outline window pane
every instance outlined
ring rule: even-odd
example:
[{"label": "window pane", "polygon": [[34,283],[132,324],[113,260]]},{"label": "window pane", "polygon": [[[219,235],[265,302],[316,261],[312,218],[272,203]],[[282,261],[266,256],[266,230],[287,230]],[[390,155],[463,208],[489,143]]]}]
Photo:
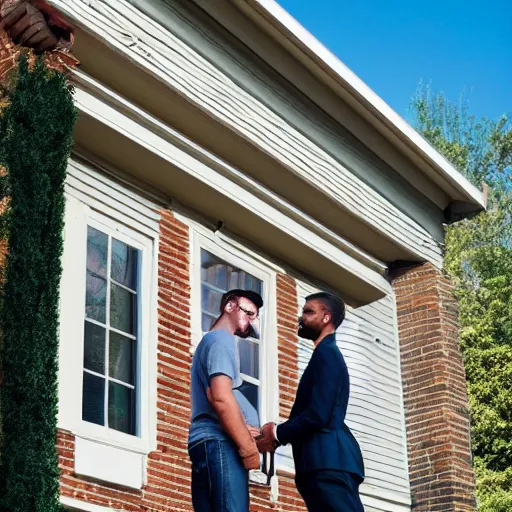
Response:
[{"label": "window pane", "polygon": [[136,318],[136,310],[137,304],[136,295],[112,283],[111,287],[110,310],[110,325],[114,328],[130,334],[135,334]]},{"label": "window pane", "polygon": [[261,296],[262,290],[262,282],[258,279],[251,275],[246,273],[244,273],[245,283],[242,287],[248,290],[250,290],[259,293]]},{"label": "window pane", "polygon": [[109,341],[109,376],[113,378],[129,384],[134,384],[134,377],[135,347],[135,340],[127,338],[111,331]]},{"label": "window pane", "polygon": [[220,304],[222,297],[222,293],[215,291],[204,285],[202,285],[202,309],[207,311],[218,316],[220,308]]},{"label": "window pane", "polygon": [[214,318],[210,316],[203,313],[202,316],[202,332],[206,333],[210,330],[212,325],[213,325],[214,319]]},{"label": "window pane", "polygon": [[104,416],[105,379],[84,372],[83,385],[82,414],[82,420],[100,425],[105,425]]},{"label": "window pane", "polygon": [[107,273],[108,236],[105,234],[93,228],[88,227],[87,246],[87,270],[98,276],[106,277]]},{"label": "window pane", "polygon": [[137,269],[138,251],[124,243],[114,239],[112,241],[112,251],[111,278],[133,290],[136,290],[137,284]]},{"label": "window pane", "polygon": [[241,283],[244,279],[240,279],[240,271],[229,268],[228,271],[229,271],[229,275],[228,279],[229,283],[228,289],[232,289],[243,288],[243,283],[241,287]]},{"label": "window pane", "polygon": [[235,288],[239,288],[251,290],[261,294],[262,292],[262,281],[238,268],[231,265],[203,249],[201,251],[201,281],[208,283],[224,291]]},{"label": "window pane", "polygon": [[255,378],[259,380],[259,345],[247,339],[239,339],[240,371],[245,374]]},{"label": "window pane", "polygon": [[109,382],[108,424],[110,428],[129,434],[133,435],[135,434],[134,407],[134,391],[127,387],[113,382]]},{"label": "window pane", "polygon": [[98,326],[87,321],[85,321],[84,350],[84,368],[88,369],[97,373],[104,374],[105,364],[105,328]]},{"label": "window pane", "polygon": [[98,321],[102,323],[106,323],[106,280],[93,274],[89,271],[87,271],[86,282],[86,315],[87,317]]},{"label": "window pane", "polygon": [[228,282],[226,264],[218,258],[217,258],[210,253],[204,250],[201,250],[201,279],[203,282],[207,282],[227,292]]},{"label": "window pane", "polygon": [[241,387],[238,388],[253,406],[258,411],[258,392],[259,388],[255,385],[244,381]]}]

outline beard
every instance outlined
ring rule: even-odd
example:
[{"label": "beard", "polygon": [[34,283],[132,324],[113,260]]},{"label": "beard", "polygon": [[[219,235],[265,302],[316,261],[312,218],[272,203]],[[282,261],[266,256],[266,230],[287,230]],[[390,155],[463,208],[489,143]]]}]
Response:
[{"label": "beard", "polygon": [[239,337],[245,339],[250,337],[259,340],[260,338],[260,331],[258,326],[257,325],[253,325],[253,323],[250,323],[248,327],[245,331],[241,331],[239,328],[234,334]]},{"label": "beard", "polygon": [[317,340],[320,335],[320,331],[317,329],[313,327],[308,326],[303,323],[302,320],[299,320],[298,337],[312,341],[313,341]]},{"label": "beard", "polygon": [[240,338],[244,339],[248,338],[251,334],[250,328],[248,328],[244,331],[243,331],[239,329],[235,331],[234,335]]}]

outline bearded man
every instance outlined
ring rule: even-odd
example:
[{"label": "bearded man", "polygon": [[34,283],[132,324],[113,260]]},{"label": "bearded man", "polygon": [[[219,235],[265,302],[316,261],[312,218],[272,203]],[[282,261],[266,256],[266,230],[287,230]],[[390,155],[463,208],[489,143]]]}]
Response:
[{"label": "bearded man", "polygon": [[308,296],[299,323],[299,336],[314,342],[315,348],[309,363],[302,376],[297,391],[295,401],[288,420],[281,424],[267,423],[262,430],[262,436],[258,441],[258,449],[262,452],[271,452],[281,445],[292,444],[297,488],[310,512],[364,512],[359,493],[359,487],[364,479],[364,466],[361,451],[357,441],[345,423],[350,387],[348,370],[343,356],[336,343],[336,330],[345,318],[345,306],[342,300],[331,294],[322,292]]}]

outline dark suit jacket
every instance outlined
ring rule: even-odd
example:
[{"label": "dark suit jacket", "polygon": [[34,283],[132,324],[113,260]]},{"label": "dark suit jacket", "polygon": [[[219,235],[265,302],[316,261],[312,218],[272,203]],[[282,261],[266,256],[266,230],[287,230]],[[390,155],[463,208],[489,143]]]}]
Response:
[{"label": "dark suit jacket", "polygon": [[345,423],[345,419],[349,396],[349,374],[342,354],[336,344],[336,339],[334,334],[323,339],[315,349],[308,365],[301,378],[289,420],[277,427],[277,438],[281,444],[292,444],[296,475],[323,469],[338,470],[350,472],[364,479],[364,465],[359,445]]}]

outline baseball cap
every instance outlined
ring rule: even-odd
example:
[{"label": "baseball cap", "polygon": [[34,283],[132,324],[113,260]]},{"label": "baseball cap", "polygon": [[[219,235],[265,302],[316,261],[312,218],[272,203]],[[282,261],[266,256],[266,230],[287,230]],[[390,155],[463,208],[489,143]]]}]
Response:
[{"label": "baseball cap", "polygon": [[246,298],[252,302],[259,309],[263,307],[263,300],[260,294],[256,292],[250,290],[236,289],[227,291],[222,297],[221,302],[221,312],[226,304],[228,298],[233,297],[242,297]]}]

